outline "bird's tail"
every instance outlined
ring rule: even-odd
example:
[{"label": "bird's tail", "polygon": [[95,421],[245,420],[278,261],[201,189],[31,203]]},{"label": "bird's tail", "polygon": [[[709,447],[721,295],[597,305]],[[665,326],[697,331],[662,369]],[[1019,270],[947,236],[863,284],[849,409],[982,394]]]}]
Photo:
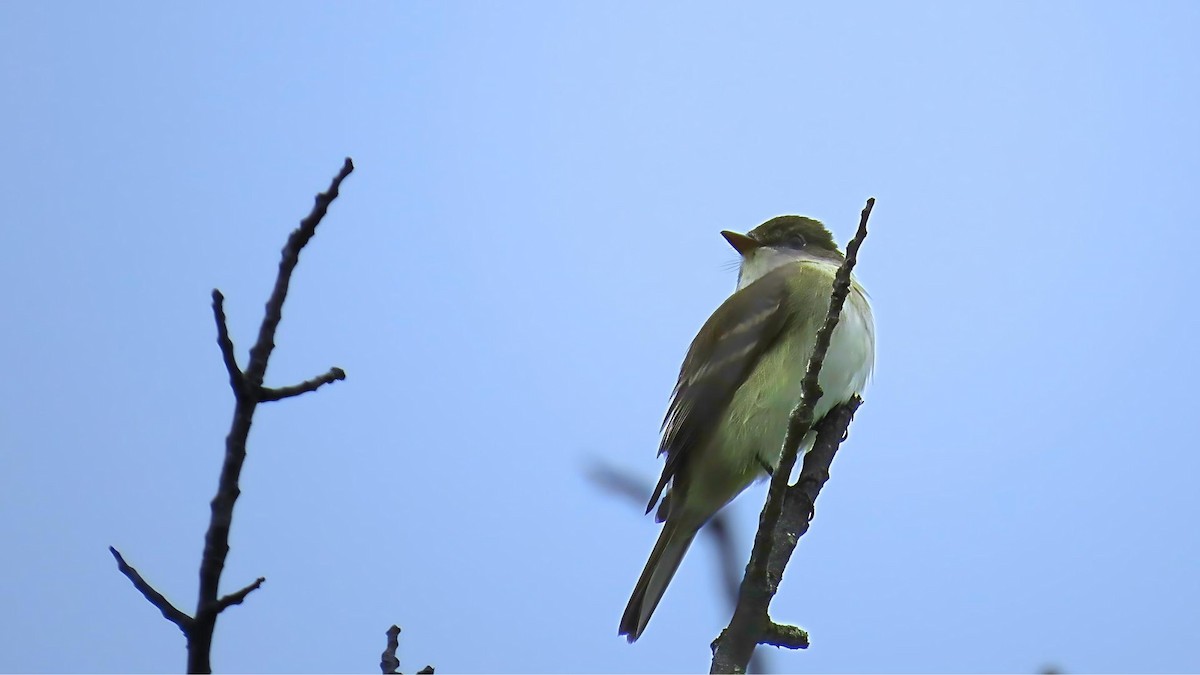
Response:
[{"label": "bird's tail", "polygon": [[667,520],[634,590],[620,622],[619,635],[625,635],[630,643],[636,641],[641,635],[696,534],[698,529]]}]

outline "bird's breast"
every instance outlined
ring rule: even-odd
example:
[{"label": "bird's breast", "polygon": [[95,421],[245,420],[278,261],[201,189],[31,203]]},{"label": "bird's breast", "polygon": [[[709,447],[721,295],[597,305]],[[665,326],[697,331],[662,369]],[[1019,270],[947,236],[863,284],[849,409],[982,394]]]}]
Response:
[{"label": "bird's breast", "polygon": [[[736,475],[743,483],[738,491],[763,472],[762,463],[777,467],[790,415],[802,396],[802,383],[815,340],[816,329],[811,322],[805,322],[779,341],[776,347],[764,354],[746,380],[736,391],[706,454],[711,454],[713,461],[724,464],[726,473]],[[823,393],[814,410],[814,420],[820,420],[835,406],[862,392],[870,378],[874,361],[874,327],[869,305],[860,292],[854,292],[849,296],[834,332],[818,379]]]}]

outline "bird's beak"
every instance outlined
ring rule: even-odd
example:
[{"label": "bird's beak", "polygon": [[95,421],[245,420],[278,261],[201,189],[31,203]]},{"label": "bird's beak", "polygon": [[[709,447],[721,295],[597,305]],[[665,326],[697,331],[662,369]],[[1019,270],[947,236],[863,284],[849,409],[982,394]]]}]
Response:
[{"label": "bird's beak", "polygon": [[753,238],[746,235],[730,231],[722,231],[721,234],[727,241],[739,254],[744,256],[763,245]]}]

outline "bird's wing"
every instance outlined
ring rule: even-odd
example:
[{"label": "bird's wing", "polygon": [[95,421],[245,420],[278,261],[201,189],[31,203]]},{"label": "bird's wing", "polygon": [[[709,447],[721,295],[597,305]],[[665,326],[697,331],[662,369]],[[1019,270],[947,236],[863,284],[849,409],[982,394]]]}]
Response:
[{"label": "bird's wing", "polygon": [[[668,482],[680,472],[694,448],[705,442],[721,421],[722,413],[736,390],[745,380],[763,354],[773,346],[785,329],[788,315],[784,304],[788,289],[789,263],[765,275],[753,283],[731,295],[710,317],[692,343],[684,360],[663,425],[663,435],[658,454],[666,454],[665,467],[647,507],[649,513],[661,496]],[[660,520],[666,515],[660,512]]]}]

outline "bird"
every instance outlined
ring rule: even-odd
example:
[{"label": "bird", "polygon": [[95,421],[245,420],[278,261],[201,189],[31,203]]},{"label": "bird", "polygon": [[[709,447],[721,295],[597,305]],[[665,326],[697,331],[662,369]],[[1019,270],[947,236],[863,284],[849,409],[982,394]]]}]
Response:
[{"label": "bird", "polygon": [[[835,273],[845,258],[827,228],[818,220],[796,214],[773,217],[745,234],[725,230],[720,233],[741,257],[736,289],[710,316],[692,341],[681,367],[662,426],[659,456],[665,455],[665,465],[645,512],[657,509],[656,521],[664,524],[621,618],[618,632],[632,644],[641,636],[700,527],[753,482],[771,474],[778,465],[790,414],[801,398],[801,386],[819,329],[827,315]],[[814,424],[839,405],[862,393],[874,368],[875,332],[872,312],[866,291],[854,279],[818,378],[823,394],[814,408]],[[800,447],[810,449],[816,435],[810,432]]]}]

